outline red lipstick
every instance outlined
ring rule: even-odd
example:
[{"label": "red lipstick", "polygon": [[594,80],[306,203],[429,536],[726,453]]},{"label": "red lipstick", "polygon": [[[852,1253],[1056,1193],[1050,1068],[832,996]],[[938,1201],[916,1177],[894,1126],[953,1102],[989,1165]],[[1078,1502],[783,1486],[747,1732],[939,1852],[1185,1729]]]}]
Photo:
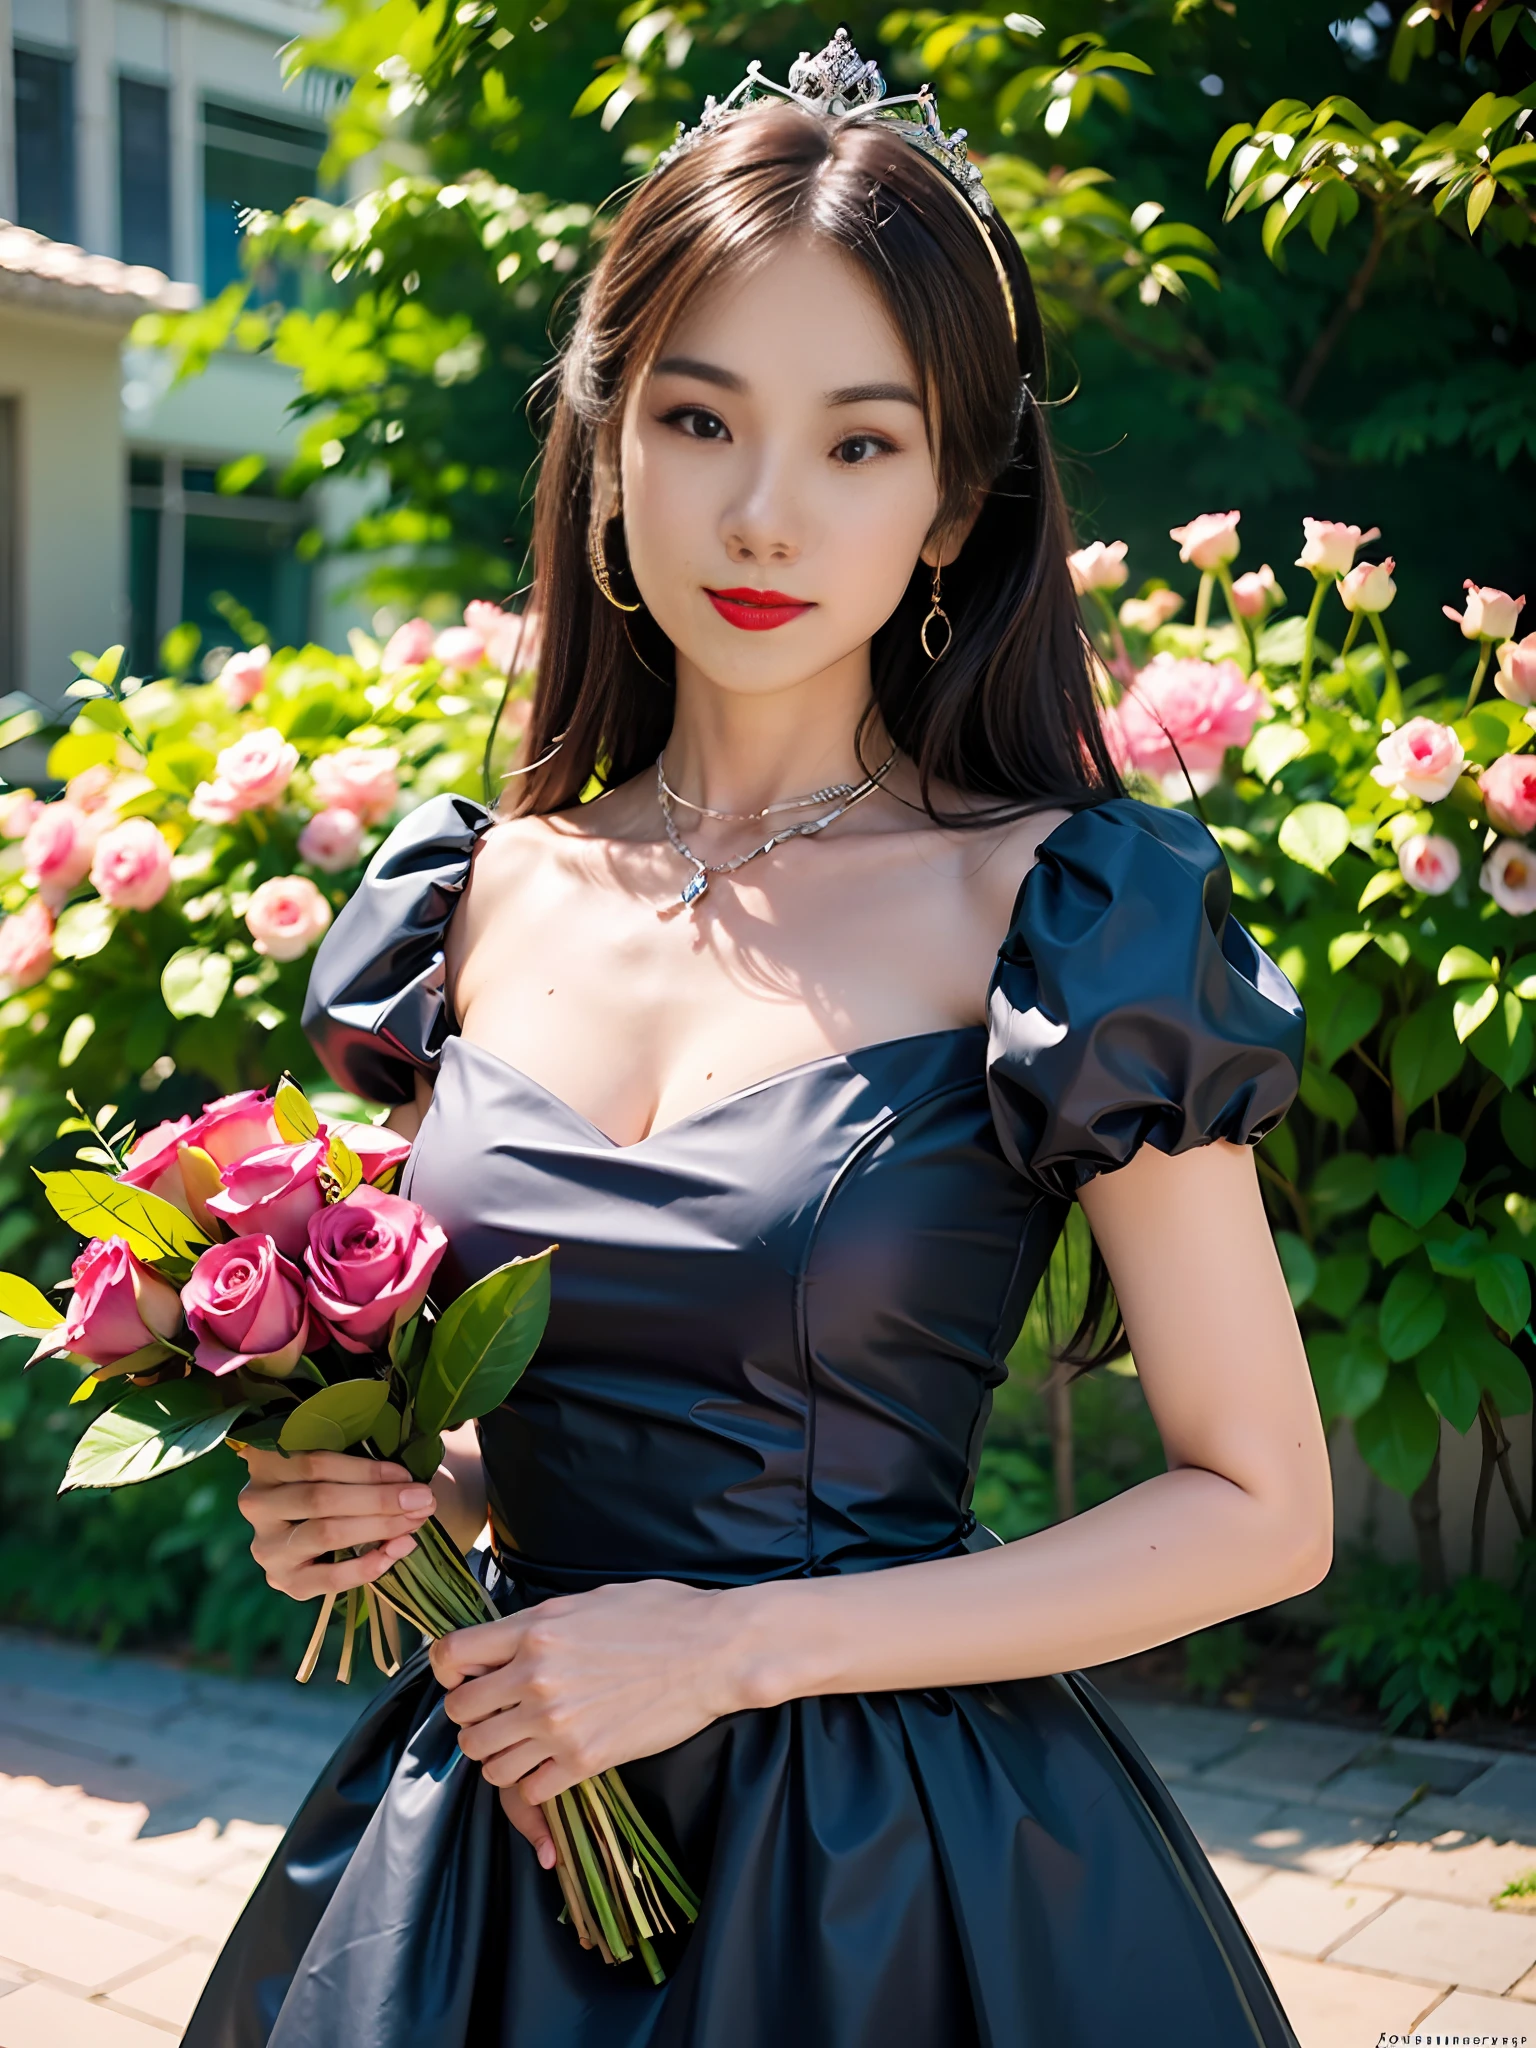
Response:
[{"label": "red lipstick", "polygon": [[707,589],[706,594],[717,612],[731,624],[743,630],[766,631],[787,623],[814,607],[811,601],[797,599],[778,591],[743,588],[723,589]]}]

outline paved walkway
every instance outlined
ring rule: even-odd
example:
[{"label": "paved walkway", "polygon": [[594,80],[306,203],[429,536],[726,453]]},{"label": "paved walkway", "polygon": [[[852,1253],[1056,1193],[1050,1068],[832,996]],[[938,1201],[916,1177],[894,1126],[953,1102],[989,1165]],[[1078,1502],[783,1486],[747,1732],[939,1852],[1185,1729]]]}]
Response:
[{"label": "paved walkway", "polygon": [[[178,2039],[212,1961],[302,1794],[363,1699],[334,1687],[212,1678],[133,1656],[101,1661],[89,1653],[0,1630],[0,2048],[165,2048]],[[1121,1709],[1175,1793],[1259,1944],[1304,2048],[1376,2048],[1380,2039],[1479,2040],[1536,2048],[1536,1893],[1511,1906],[1494,1903],[1505,1887],[1536,1871],[1536,1760],[1443,1743],[1383,1742],[1340,1731],[1185,1705]]]}]

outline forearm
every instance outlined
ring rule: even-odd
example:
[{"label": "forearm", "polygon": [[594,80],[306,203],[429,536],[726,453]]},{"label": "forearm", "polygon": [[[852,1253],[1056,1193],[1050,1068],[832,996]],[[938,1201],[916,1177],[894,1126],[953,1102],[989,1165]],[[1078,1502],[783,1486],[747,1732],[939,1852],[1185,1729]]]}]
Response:
[{"label": "forearm", "polygon": [[436,1516],[460,1549],[467,1552],[473,1547],[485,1526],[487,1509],[486,1483],[475,1425],[468,1424],[444,1437],[444,1458],[432,1482],[437,1502]]},{"label": "forearm", "polygon": [[1073,1520],[996,1550],[880,1571],[770,1584],[724,1594],[721,1618],[738,1705],[761,1706],[820,1693],[913,1689],[1027,1678],[1111,1661],[1303,1590],[1327,1569],[1327,1517],[1297,1511],[1294,1502],[1267,1501],[1208,1471],[1184,1468],[1160,1476]]}]

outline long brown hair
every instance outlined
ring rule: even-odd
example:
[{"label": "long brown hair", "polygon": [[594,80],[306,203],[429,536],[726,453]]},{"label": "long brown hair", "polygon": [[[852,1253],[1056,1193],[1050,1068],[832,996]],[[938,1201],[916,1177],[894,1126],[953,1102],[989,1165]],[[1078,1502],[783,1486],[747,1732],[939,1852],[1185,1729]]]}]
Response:
[{"label": "long brown hair", "polygon": [[[656,359],[679,312],[700,289],[767,259],[787,235],[814,234],[842,248],[871,281],[909,352],[928,402],[940,497],[934,534],[957,527],[981,497],[981,511],[942,587],[954,637],[941,662],[929,662],[918,640],[931,574],[921,563],[872,647],[873,698],[893,739],[916,764],[928,813],[943,824],[983,824],[1047,804],[1094,802],[1119,790],[1101,732],[1078,610],[1065,562],[1070,531],[1041,404],[1046,370],[1043,335],[1027,270],[1012,235],[998,218],[984,223],[940,170],[878,120],[826,119],[788,106],[756,106],[735,116],[637,189],[587,283],[574,329],[547,386],[547,435],[535,501],[533,606],[542,617],[541,653],[523,770],[509,788],[509,809],[544,814],[571,807],[594,780],[613,788],[652,765],[673,722],[673,648],[644,609],[621,614],[595,588],[588,552],[596,540],[620,594],[632,599],[615,493],[618,431],[629,392]],[[933,801],[936,783],[970,798],[962,815],[944,816]],[[998,270],[984,236],[1007,274],[1017,321],[1016,344]]]}]

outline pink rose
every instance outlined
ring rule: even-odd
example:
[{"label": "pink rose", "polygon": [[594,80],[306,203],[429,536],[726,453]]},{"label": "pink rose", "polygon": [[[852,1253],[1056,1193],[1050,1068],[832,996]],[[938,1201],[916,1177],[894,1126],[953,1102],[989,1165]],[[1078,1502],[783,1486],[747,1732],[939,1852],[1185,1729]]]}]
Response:
[{"label": "pink rose", "polygon": [[1318,576],[1342,576],[1351,569],[1358,547],[1380,537],[1380,528],[1365,530],[1347,523],[1303,518],[1304,546],[1296,564]]},{"label": "pink rose", "polygon": [[1480,886],[1504,911],[1515,916],[1526,916],[1536,910],[1536,858],[1529,847],[1517,840],[1500,838],[1485,859],[1480,876]]},{"label": "pink rose", "polygon": [[174,1289],[137,1258],[122,1238],[92,1240],[72,1263],[74,1290],[54,1344],[100,1368],[109,1368],[151,1345],[173,1337],[181,1326],[181,1304]]},{"label": "pink rose", "polygon": [[376,1185],[402,1165],[411,1151],[411,1143],[384,1125],[340,1121],[333,1128],[334,1133],[359,1157],[365,1181]]},{"label": "pink rose", "polygon": [[533,612],[511,613],[492,603],[476,599],[464,607],[464,626],[477,634],[485,646],[487,663],[500,673],[527,673],[537,668],[541,635],[539,615]]},{"label": "pink rose", "polygon": [[46,905],[56,910],[89,872],[99,831],[99,821],[66,800],[46,804],[28,828],[23,843],[25,879],[34,884]]},{"label": "pink rose", "polygon": [[1238,527],[1241,516],[1239,510],[1226,513],[1200,515],[1183,527],[1170,529],[1170,537],[1180,544],[1180,558],[1206,574],[1235,558],[1239,550]]},{"label": "pink rose", "polygon": [[105,831],[97,843],[89,877],[103,899],[115,907],[143,911],[159,903],[171,885],[171,847],[157,827],[145,817],[131,818]]},{"label": "pink rose", "polygon": [[53,941],[54,919],[46,903],[36,897],[20,910],[0,923],[0,981],[13,991],[31,987],[44,978],[54,963]]},{"label": "pink rose", "polygon": [[286,1378],[293,1372],[309,1338],[311,1324],[300,1271],[281,1255],[269,1236],[249,1235],[212,1246],[201,1254],[182,1290],[181,1301],[196,1344],[195,1364],[218,1376],[243,1368],[268,1377]]},{"label": "pink rose", "polygon": [[238,711],[252,702],[265,685],[271,657],[271,648],[264,644],[247,651],[233,653],[225,663],[219,678],[229,708]]},{"label": "pink rose", "polygon": [[387,818],[398,798],[398,751],[392,748],[345,747],[318,757],[312,765],[312,777],[323,806],[353,811],[365,825],[374,825]]},{"label": "pink rose", "polygon": [[1189,782],[1202,795],[1219,779],[1227,749],[1246,746],[1258,721],[1269,711],[1266,699],[1231,660],[1213,664],[1163,653],[1140,671],[1106,719],[1106,729],[1118,763],[1158,781],[1170,799],[1189,795]]},{"label": "pink rose", "polygon": [[361,1353],[383,1342],[392,1324],[409,1317],[420,1307],[446,1246],[445,1233],[416,1204],[365,1185],[342,1201],[325,1208],[310,1221],[307,1260],[309,1300],[343,1348]]},{"label": "pink rose", "polygon": [[1127,543],[1122,540],[1107,544],[1094,542],[1068,555],[1067,562],[1074,589],[1080,596],[1092,591],[1111,592],[1123,586],[1127,579],[1125,563]]},{"label": "pink rose", "polygon": [[1340,599],[1351,613],[1379,614],[1391,606],[1398,591],[1391,573],[1395,566],[1395,558],[1388,556],[1379,566],[1363,562],[1357,564],[1341,578],[1338,586]]},{"label": "pink rose", "polygon": [[1524,705],[1536,704],[1536,632],[1521,641],[1508,640],[1498,648],[1498,669],[1494,686],[1507,700]]},{"label": "pink rose", "polygon": [[419,617],[407,621],[394,632],[383,650],[381,669],[388,675],[426,662],[432,656],[436,635],[429,621]]},{"label": "pink rose", "polygon": [[1405,840],[1399,849],[1399,870],[1412,888],[1427,895],[1438,896],[1447,893],[1459,879],[1461,872],[1460,854],[1454,843],[1440,834],[1417,834]]},{"label": "pink rose", "polygon": [[1452,729],[1423,717],[1415,717],[1383,738],[1377,747],[1378,765],[1372,772],[1373,779],[1400,797],[1417,797],[1427,803],[1439,802],[1452,790],[1466,761],[1462,745]]},{"label": "pink rose", "polygon": [[206,1208],[236,1236],[268,1234],[287,1258],[300,1259],[306,1246],[308,1221],[324,1206],[325,1198],[319,1176],[328,1148],[328,1139],[320,1138],[296,1145],[282,1144],[252,1153],[222,1170],[222,1189],[208,1198]]},{"label": "pink rose", "polygon": [[1185,599],[1171,588],[1154,589],[1146,597],[1129,599],[1122,603],[1119,614],[1122,625],[1129,629],[1150,635],[1172,620],[1182,608]]},{"label": "pink rose", "polygon": [[221,1169],[256,1151],[281,1142],[268,1097],[264,1090],[245,1090],[209,1103],[182,1140],[207,1152]]},{"label": "pink rose", "polygon": [[331,907],[312,881],[302,876],[275,877],[261,884],[250,897],[244,917],[258,953],[284,963],[298,958],[313,945],[332,920]]},{"label": "pink rose", "polygon": [[245,1091],[211,1103],[196,1120],[187,1116],[162,1123],[141,1134],[128,1153],[126,1170],[118,1177],[127,1185],[142,1188],[174,1204],[206,1230],[212,1230],[205,1200],[222,1186],[221,1171],[251,1154],[281,1143],[268,1099],[263,1091]]},{"label": "pink rose", "polygon": [[229,823],[244,812],[273,806],[280,800],[299,762],[298,750],[275,729],[270,727],[244,735],[217,755],[215,781],[199,784],[189,805],[190,814],[206,822]]},{"label": "pink rose", "polygon": [[1262,619],[1272,607],[1283,601],[1283,593],[1280,589],[1271,566],[1265,562],[1257,571],[1251,571],[1236,579],[1233,586],[1233,595],[1237,610],[1244,619]]},{"label": "pink rose", "polygon": [[332,805],[311,816],[300,835],[297,848],[300,859],[327,873],[339,872],[353,865],[359,857],[364,829],[363,820],[352,810]]},{"label": "pink rose", "polygon": [[192,1129],[193,1118],[184,1115],[173,1121],[165,1121],[143,1132],[128,1151],[126,1170],[118,1177],[124,1184],[141,1189],[171,1202],[186,1214],[192,1213],[184,1192],[178,1151]]},{"label": "pink rose", "polygon": [[1459,625],[1464,637],[1470,640],[1506,641],[1513,637],[1526,597],[1514,598],[1497,588],[1476,586],[1469,578],[1463,585],[1466,592],[1465,612],[1459,614],[1450,606],[1441,607],[1445,616]]},{"label": "pink rose", "polygon": [[1484,799],[1490,822],[1501,832],[1522,836],[1536,827],[1536,757],[1505,753],[1479,775],[1478,785]]},{"label": "pink rose", "polygon": [[117,773],[110,764],[97,763],[70,778],[66,785],[66,799],[88,815],[113,808],[112,793]]},{"label": "pink rose", "polygon": [[448,628],[438,634],[434,643],[434,654],[443,666],[461,673],[469,672],[479,666],[486,656],[485,644],[478,633],[466,626]]},{"label": "pink rose", "polygon": [[11,840],[23,839],[31,825],[45,807],[30,788],[21,788],[0,794],[0,837]]}]

